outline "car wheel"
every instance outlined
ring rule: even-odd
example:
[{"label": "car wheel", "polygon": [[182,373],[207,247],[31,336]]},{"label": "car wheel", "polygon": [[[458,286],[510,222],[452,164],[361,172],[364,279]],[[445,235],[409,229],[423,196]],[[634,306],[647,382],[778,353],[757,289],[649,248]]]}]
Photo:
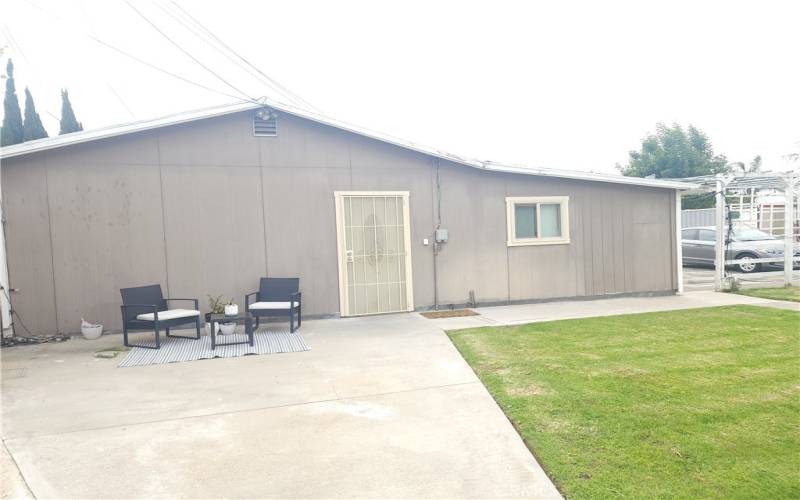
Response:
[{"label": "car wheel", "polygon": [[743,261],[736,265],[736,268],[743,273],[752,273],[760,271],[761,266],[760,263],[749,262],[757,257],[751,254],[742,254],[738,256],[735,259]]}]

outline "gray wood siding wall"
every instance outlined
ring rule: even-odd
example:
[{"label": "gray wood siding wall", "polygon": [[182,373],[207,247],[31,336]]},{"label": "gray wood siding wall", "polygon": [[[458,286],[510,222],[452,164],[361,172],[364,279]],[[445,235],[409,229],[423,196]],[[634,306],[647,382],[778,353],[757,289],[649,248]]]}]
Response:
[{"label": "gray wood siding wall", "polygon": [[[199,297],[205,310],[206,294],[224,294],[242,302],[244,294],[255,289],[259,276],[300,276],[306,314],[338,313],[338,280],[333,192],[337,190],[409,190],[415,306],[428,307],[434,302],[432,246],[423,246],[422,238],[431,238],[436,219],[436,159],[287,115],[280,115],[278,138],[253,138],[250,113],[233,115],[13,158],[2,163],[10,285],[18,289],[13,303],[33,333],[77,332],[81,315],[112,330],[119,329],[119,288],[159,282],[170,297]],[[451,234],[439,258],[439,297],[442,304],[467,302],[470,289],[484,302],[671,290],[675,289],[674,241],[674,192],[602,183],[484,172],[442,161],[439,167],[442,191],[442,222]],[[505,196],[569,195],[571,243],[564,246],[506,247]]]},{"label": "gray wood siding wall", "polygon": [[[443,225],[450,230],[450,243],[445,245],[439,257],[443,278],[439,285],[440,303],[468,303],[469,291],[474,290],[478,302],[493,302],[674,290],[674,191],[621,185],[509,174],[490,174],[457,166],[448,166],[440,169],[443,189],[442,200]],[[570,244],[506,247],[505,196],[554,196],[569,196]]]}]

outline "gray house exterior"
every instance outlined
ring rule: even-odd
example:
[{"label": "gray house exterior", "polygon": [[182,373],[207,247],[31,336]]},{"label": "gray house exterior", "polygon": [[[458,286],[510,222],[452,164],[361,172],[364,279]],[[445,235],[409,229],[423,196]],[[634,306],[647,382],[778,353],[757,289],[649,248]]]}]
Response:
[{"label": "gray house exterior", "polygon": [[[679,288],[678,184],[653,180],[516,168],[476,162],[361,132],[293,109],[269,104],[277,113],[277,136],[255,136],[254,116],[262,106],[246,104],[95,132],[85,132],[13,146],[2,150],[2,187],[8,266],[13,305],[33,333],[77,332],[81,317],[104,324],[107,330],[120,329],[119,288],[160,282],[167,296],[204,298],[222,293],[241,303],[245,294],[256,289],[260,276],[300,276],[305,315],[349,315],[431,308],[436,298],[441,306],[466,303],[497,304],[546,299],[674,292]],[[568,200],[558,208],[536,205],[536,211],[561,213],[560,241],[515,244],[510,232],[523,230],[509,221],[510,214],[535,213],[528,203],[514,213],[514,201],[538,198]],[[434,257],[435,228],[447,229],[447,239]],[[384,306],[374,309],[375,293]]]}]

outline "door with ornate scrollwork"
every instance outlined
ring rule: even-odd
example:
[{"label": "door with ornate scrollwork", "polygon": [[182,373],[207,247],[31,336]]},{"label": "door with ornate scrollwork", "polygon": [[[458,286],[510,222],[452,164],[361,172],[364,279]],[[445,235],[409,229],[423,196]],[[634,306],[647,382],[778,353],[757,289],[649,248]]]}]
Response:
[{"label": "door with ornate scrollwork", "polygon": [[409,234],[409,192],[336,192],[335,197],[336,204],[341,316],[352,316],[410,311],[414,309],[411,286],[411,262]]}]

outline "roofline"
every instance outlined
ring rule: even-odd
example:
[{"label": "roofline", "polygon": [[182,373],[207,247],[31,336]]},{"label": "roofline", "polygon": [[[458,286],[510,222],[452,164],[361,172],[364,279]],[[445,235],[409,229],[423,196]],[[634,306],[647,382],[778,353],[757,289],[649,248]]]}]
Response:
[{"label": "roofline", "polygon": [[680,190],[686,190],[695,189],[700,186],[675,180],[653,179],[580,171],[507,165],[486,161],[484,169],[489,170],[530,175],[546,176],[562,178],[600,182],[605,182],[629,185],[664,188]]},{"label": "roofline", "polygon": [[247,111],[264,107],[268,107],[312,121],[433,157],[487,171],[533,175],[599,182],[681,190],[698,189],[699,185],[680,181],[631,177],[610,174],[543,168],[535,168],[474,159],[464,157],[407,141],[361,127],[356,126],[280,102],[265,99],[258,101],[250,101],[194,110],[136,122],[56,136],[0,148],[0,158],[7,159],[43,151],[139,132]]},{"label": "roofline", "polygon": [[218,106],[163,116],[154,119],[132,122],[91,130],[80,131],[57,136],[34,140],[0,148],[0,158],[5,159],[66,146],[84,143],[148,130],[231,114],[263,106],[255,103],[247,102],[234,104],[222,107]]}]

